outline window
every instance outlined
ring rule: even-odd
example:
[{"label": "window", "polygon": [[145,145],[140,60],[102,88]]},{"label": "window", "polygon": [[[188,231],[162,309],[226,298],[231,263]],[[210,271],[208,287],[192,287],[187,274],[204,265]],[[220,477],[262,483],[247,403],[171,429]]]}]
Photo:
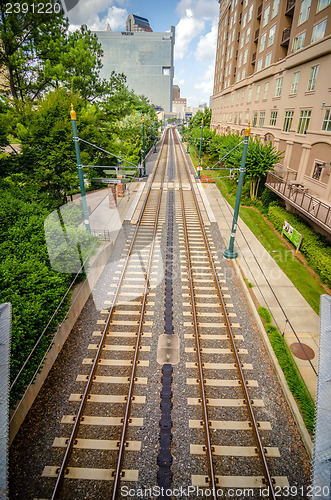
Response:
[{"label": "window", "polygon": [[322,130],[325,131],[331,131],[331,109],[327,109],[329,110],[326,110],[322,126]]},{"label": "window", "polygon": [[265,67],[268,67],[271,63],[271,61],[272,53],[270,53],[266,55],[265,62]]},{"label": "window", "polygon": [[239,57],[238,64],[238,68],[240,68],[241,67],[243,54],[241,53]]},{"label": "window", "polygon": [[244,98],[245,92],[243,89],[241,96],[241,104],[245,103],[244,102]]},{"label": "window", "polygon": [[265,83],[264,92],[263,99],[267,99],[269,86],[269,82],[267,82]]},{"label": "window", "polygon": [[239,90],[236,95],[236,103],[238,106],[239,102],[239,96],[240,98]]},{"label": "window", "polygon": [[319,66],[320,65],[316,65],[316,66],[311,67],[310,76],[309,78],[307,90],[310,91],[311,91],[315,90],[316,82]]},{"label": "window", "polygon": [[256,111],[254,111],[253,116],[252,127],[255,127],[257,122],[257,118],[258,112]]},{"label": "window", "polygon": [[259,85],[257,85],[256,92],[256,101],[260,100],[259,99],[261,86]]},{"label": "window", "polygon": [[283,81],[283,77],[281,77],[276,80],[275,95],[275,97],[279,97],[281,94]]},{"label": "window", "polygon": [[243,64],[246,64],[247,60],[248,53],[248,49],[246,49],[243,56]]},{"label": "window", "polygon": [[242,79],[244,79],[246,75],[246,69],[243,69],[242,72]]},{"label": "window", "polygon": [[249,118],[249,112],[246,112],[245,115],[245,124],[248,124]]},{"label": "window", "polygon": [[313,171],[312,178],[316,180],[320,180],[322,173],[323,167],[323,163],[319,162],[315,162],[314,168]]},{"label": "window", "polygon": [[300,113],[300,115],[297,133],[302,134],[306,134],[306,132],[308,128],[311,115],[311,110],[302,110]]},{"label": "window", "polygon": [[231,105],[235,104],[234,103],[234,93],[232,93],[231,98]]},{"label": "window", "polygon": [[276,124],[278,111],[271,111],[270,120],[269,125],[271,126],[275,126]]},{"label": "window", "polygon": [[170,69],[172,68],[168,67],[162,67],[162,75],[165,76],[170,76]]},{"label": "window", "polygon": [[250,103],[252,98],[252,88],[251,86],[248,90],[247,104],[248,103]]},{"label": "window", "polygon": [[248,22],[250,22],[252,18],[253,9],[253,5],[251,5],[249,9],[248,16]]},{"label": "window", "polygon": [[240,48],[242,48],[244,44],[245,35],[244,33],[241,35]]},{"label": "window", "polygon": [[293,118],[294,112],[292,109],[291,111],[287,111],[285,112],[285,116],[283,128],[283,131],[288,132],[289,132],[291,127]]},{"label": "window", "polygon": [[304,32],[297,37],[293,39],[292,50],[293,52],[299,50],[304,46],[305,36],[306,33]]},{"label": "window", "polygon": [[259,52],[262,52],[263,51],[265,47],[266,37],[266,33],[265,33],[261,36],[260,43]]},{"label": "window", "polygon": [[264,58],[260,58],[257,63],[257,71],[258,71],[262,69],[263,59]]},{"label": "window", "polygon": [[245,0],[244,8],[246,8],[248,4],[248,0]]},{"label": "window", "polygon": [[293,78],[291,88],[291,94],[296,94],[297,92],[298,84],[299,80],[300,72],[296,72],[293,74]]},{"label": "window", "polygon": [[267,25],[269,18],[270,9],[270,5],[265,9],[264,13],[263,18],[262,28]]},{"label": "window", "polygon": [[274,42],[276,30],[276,25],[274,25],[270,28],[269,33],[268,43],[267,45],[268,47],[272,45]]},{"label": "window", "polygon": [[307,21],[309,17],[311,2],[311,0],[302,0],[300,10],[298,22],[298,26]]},{"label": "window", "polygon": [[251,32],[251,28],[250,27],[247,29],[246,36],[246,43],[248,43],[250,36]]},{"label": "window", "polygon": [[237,74],[237,79],[236,79],[238,83],[240,80],[241,73],[239,70]]},{"label": "window", "polygon": [[246,25],[247,19],[247,13],[245,13],[243,17],[242,25],[242,29],[244,29]]},{"label": "window", "polygon": [[238,115],[239,114],[235,113],[234,120],[234,124],[237,124],[237,121]]},{"label": "window", "polygon": [[331,1],[331,0],[319,0],[318,3],[316,12],[318,13],[319,12],[325,8],[330,5]]},{"label": "window", "polygon": [[238,122],[239,126],[242,122],[242,112],[239,113],[239,118]]},{"label": "window", "polygon": [[259,128],[262,128],[264,125],[265,115],[265,111],[261,111],[260,113],[259,124]]},{"label": "window", "polygon": [[311,44],[312,43],[324,37],[325,30],[327,22],[326,18],[325,20],[314,26],[312,34]]},{"label": "window", "polygon": [[273,19],[278,13],[280,0],[274,0],[272,10],[271,19]]}]

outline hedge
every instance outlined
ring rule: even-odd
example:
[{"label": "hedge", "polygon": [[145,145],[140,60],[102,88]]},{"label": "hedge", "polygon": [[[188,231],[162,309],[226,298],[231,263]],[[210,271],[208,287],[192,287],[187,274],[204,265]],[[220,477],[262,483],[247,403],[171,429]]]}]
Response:
[{"label": "hedge", "polygon": [[331,287],[331,248],[326,241],[323,236],[318,234],[314,230],[307,226],[300,216],[289,212],[282,208],[277,206],[269,206],[268,213],[268,218],[272,223],[276,230],[281,234],[283,226],[285,220],[291,224],[298,231],[303,235],[300,251],[305,257],[309,266],[316,271],[322,281],[329,287]]}]

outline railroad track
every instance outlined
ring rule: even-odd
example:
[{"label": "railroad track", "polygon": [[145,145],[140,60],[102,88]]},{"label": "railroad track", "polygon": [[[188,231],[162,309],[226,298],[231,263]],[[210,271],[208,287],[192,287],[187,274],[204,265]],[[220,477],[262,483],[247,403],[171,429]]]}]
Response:
[{"label": "railroad track", "polygon": [[[281,488],[289,486],[287,476],[271,477],[268,461],[280,456],[278,448],[264,446],[259,430],[267,431],[272,429],[268,421],[257,421],[255,415],[255,407],[263,406],[263,400],[252,398],[250,394],[258,385],[256,380],[248,380],[249,372],[253,368],[249,362],[249,352],[244,347],[244,337],[238,333],[240,328],[223,275],[221,266],[209,233],[204,224],[186,158],[177,135],[175,135],[176,162],[178,167],[179,189],[177,200],[179,216],[182,268],[183,291],[185,326],[191,333],[184,333],[188,344],[184,352],[196,355],[196,362],[186,362],[186,368],[197,376],[187,378],[187,385],[199,385],[200,398],[188,398],[188,405],[201,405],[201,420],[189,420],[189,427],[203,429],[204,439],[203,444],[191,444],[190,449],[191,453],[197,455],[205,455],[208,464],[207,475],[192,475],[192,484],[197,487],[209,487],[212,492],[212,498],[217,499],[217,488],[268,488],[269,498],[275,498],[275,486]],[[224,474],[223,459],[227,456],[247,457],[249,471],[249,460],[259,458],[261,475],[244,476]],[[248,446],[225,445],[212,443],[212,430],[217,431],[235,431],[243,435],[239,438],[240,443],[248,442]],[[240,394],[238,398],[224,398],[208,396],[211,393],[222,394],[230,388]],[[210,407],[220,415],[219,419],[211,420],[209,416]],[[229,421],[222,418],[224,408],[231,408]],[[191,190],[181,189],[183,184],[190,184]],[[243,413],[247,415],[246,420],[240,420]],[[212,343],[212,347],[204,347],[205,343]],[[252,464],[251,470],[257,469],[256,464]],[[215,408],[222,408],[218,413]],[[239,406],[240,412],[235,411]]]},{"label": "railroad track", "polygon": [[[278,468],[273,465],[281,455],[277,447],[265,445],[272,429],[268,420],[254,417],[263,410],[263,400],[257,396],[260,387],[252,375],[253,367],[231,298],[210,229],[203,222],[192,174],[176,132],[167,129],[153,174],[147,184],[143,205],[127,246],[122,255],[106,302],[77,379],[80,389],[69,396],[74,412],[62,416],[62,424],[67,433],[55,438],[53,445],[61,459],[56,465],[45,465],[43,478],[57,478],[51,498],[103,498],[97,484],[106,484],[107,498],[120,498],[120,484],[136,485],[140,482],[139,455],[142,450],[141,434],[153,434],[153,441],[160,452],[151,467],[150,475],[155,484],[170,487],[172,483],[172,433],[176,436],[176,421],[171,420],[173,400],[177,402],[177,409],[187,405],[190,418],[185,421],[190,438],[189,451],[194,473],[185,472],[186,484],[212,489],[212,498],[217,499],[217,488],[269,488],[269,498],[275,498],[275,488],[288,487],[288,477],[270,473]],[[156,357],[161,398],[160,425],[146,429],[147,414],[151,411],[145,403],[152,376],[150,365]],[[176,378],[177,365],[186,372],[185,401],[173,398],[173,369]],[[181,275],[182,318],[174,317],[174,280]],[[165,263],[165,279],[161,294],[152,289],[160,278],[161,258]],[[154,312],[164,310],[164,325],[153,324]],[[175,239],[179,244],[179,255],[174,255]],[[156,335],[157,354],[151,347]],[[163,234],[166,250],[158,242]],[[156,304],[156,296],[163,298]]]}]

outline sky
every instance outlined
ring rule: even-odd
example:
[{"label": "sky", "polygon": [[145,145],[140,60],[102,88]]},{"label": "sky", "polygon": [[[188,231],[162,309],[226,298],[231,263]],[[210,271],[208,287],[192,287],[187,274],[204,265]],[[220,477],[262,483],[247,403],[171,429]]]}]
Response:
[{"label": "sky", "polygon": [[174,84],[180,85],[181,97],[187,97],[187,106],[197,106],[203,103],[209,104],[209,99],[212,94],[214,73],[219,6],[218,0],[118,0],[79,0],[76,6],[69,11],[68,15],[72,30],[85,23],[92,30],[104,30],[108,23],[113,31],[125,31],[126,17],[131,13],[147,18],[153,31],[160,32],[169,31],[172,25],[176,27],[175,61],[175,71]]}]

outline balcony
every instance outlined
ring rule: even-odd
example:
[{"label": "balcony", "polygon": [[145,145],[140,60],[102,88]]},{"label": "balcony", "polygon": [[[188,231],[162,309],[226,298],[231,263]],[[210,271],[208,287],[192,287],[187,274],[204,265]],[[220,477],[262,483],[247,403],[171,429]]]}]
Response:
[{"label": "balcony", "polygon": [[290,25],[290,26],[284,29],[283,31],[281,43],[280,45],[285,46],[287,46],[289,43],[291,33],[291,29],[292,25]]},{"label": "balcony", "polygon": [[260,20],[262,15],[262,6],[263,8],[262,3],[258,8],[257,15],[257,19]]},{"label": "balcony", "polygon": [[266,186],[304,215],[311,220],[330,233],[331,233],[331,206],[327,204],[307,193],[307,191],[301,183],[291,181],[287,181],[273,173],[269,172],[266,181]]},{"label": "balcony", "polygon": [[285,15],[289,16],[293,16],[296,0],[288,0],[287,3],[286,9],[285,11]]},{"label": "balcony", "polygon": [[240,13],[239,18],[239,24],[241,24],[242,18],[242,13]]},{"label": "balcony", "polygon": [[254,36],[254,43],[258,43],[260,29],[257,29]]},{"label": "balcony", "polygon": [[256,52],[254,52],[252,56],[251,64],[254,65],[256,61]]},{"label": "balcony", "polygon": [[240,31],[238,31],[237,38],[237,42],[239,42],[240,38]]}]

